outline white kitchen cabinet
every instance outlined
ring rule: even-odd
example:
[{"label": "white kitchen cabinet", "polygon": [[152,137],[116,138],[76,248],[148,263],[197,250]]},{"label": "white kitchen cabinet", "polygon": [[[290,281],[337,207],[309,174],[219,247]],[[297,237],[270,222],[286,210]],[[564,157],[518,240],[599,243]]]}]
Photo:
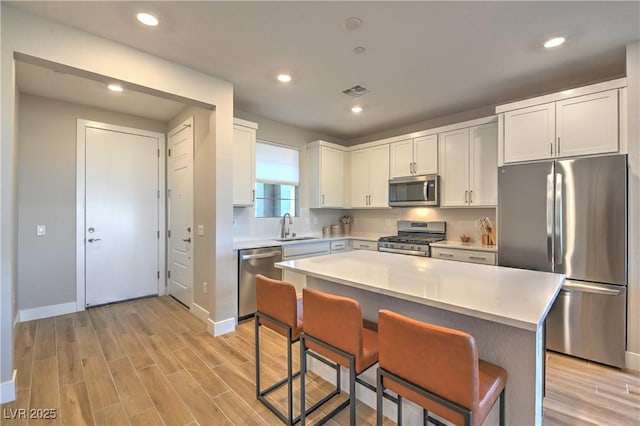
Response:
[{"label": "white kitchen cabinet", "polygon": [[506,112],[504,116],[504,130],[505,144],[504,149],[505,163],[549,158],[553,157],[553,153],[555,134],[555,103],[538,105],[514,111]]},{"label": "white kitchen cabinet", "polygon": [[351,208],[379,208],[388,207],[389,152],[389,145],[386,144],[358,150],[351,151]]},{"label": "white kitchen cabinet", "polygon": [[618,151],[618,90],[612,90],[604,92],[582,96],[556,102],[556,157],[563,157],[607,153],[614,153]]},{"label": "white kitchen cabinet", "polygon": [[330,250],[331,254],[340,252],[349,251],[350,247],[349,246],[349,241],[346,239],[342,239],[340,240],[332,240],[330,246]]},{"label": "white kitchen cabinet", "polygon": [[437,152],[438,147],[436,134],[412,139],[401,140],[390,144],[390,160],[389,164],[390,170],[389,174],[391,178],[415,175],[434,174],[438,172],[437,163],[438,159]]},{"label": "white kitchen cabinet", "polygon": [[255,152],[257,124],[244,120],[234,118],[233,147],[233,178],[232,182],[233,192],[233,206],[250,206],[254,205],[255,199]]},{"label": "white kitchen cabinet", "polygon": [[619,132],[619,89],[612,89],[530,106],[504,111],[504,163],[528,161],[620,152]]},{"label": "white kitchen cabinet", "polygon": [[497,202],[497,122],[449,131],[439,135],[440,207],[494,207]]},{"label": "white kitchen cabinet", "polygon": [[351,248],[354,250],[363,250],[376,251],[378,250],[378,246],[376,241],[362,240],[352,239],[350,242]]},{"label": "white kitchen cabinet", "polygon": [[496,265],[496,257],[495,253],[491,252],[462,249],[451,249],[447,248],[431,247],[431,257],[433,258],[458,261],[491,265]]},{"label": "white kitchen cabinet", "polygon": [[346,153],[342,148],[336,145],[321,141],[317,141],[310,144],[308,148],[308,153],[310,177],[310,208],[345,208],[345,168],[346,164],[345,157]]},{"label": "white kitchen cabinet", "polygon": [[[283,261],[306,258],[324,255],[331,253],[331,243],[328,241],[312,241],[314,242],[289,244],[283,246]],[[294,285],[298,297],[301,297],[303,288],[306,287],[306,275],[284,269],[283,274],[283,280]]]}]

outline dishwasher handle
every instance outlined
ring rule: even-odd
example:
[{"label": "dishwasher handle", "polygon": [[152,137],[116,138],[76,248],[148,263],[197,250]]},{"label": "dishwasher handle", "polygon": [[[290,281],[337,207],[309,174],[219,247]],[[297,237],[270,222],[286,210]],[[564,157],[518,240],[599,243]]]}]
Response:
[{"label": "dishwasher handle", "polygon": [[269,252],[256,254],[242,255],[242,260],[262,259],[266,258],[270,258],[274,257],[281,256],[281,252],[279,251],[273,251]]}]

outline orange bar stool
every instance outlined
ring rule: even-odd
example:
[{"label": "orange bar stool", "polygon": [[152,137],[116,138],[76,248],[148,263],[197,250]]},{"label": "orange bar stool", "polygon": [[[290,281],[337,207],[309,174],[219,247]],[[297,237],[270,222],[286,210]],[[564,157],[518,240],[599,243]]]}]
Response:
[{"label": "orange bar stool", "polygon": [[503,368],[479,359],[474,338],[469,334],[456,330],[424,323],[387,310],[381,310],[379,314],[378,332],[379,336],[379,367],[377,371],[377,425],[383,425],[382,397],[385,389],[398,393],[398,425],[401,425],[401,398],[407,398],[423,408],[423,421],[425,425],[430,421],[429,411],[457,425],[481,425],[498,398],[500,398],[500,426],[505,425],[505,388],[508,375]]},{"label": "orange bar stool", "polygon": [[[374,386],[362,380],[358,376],[378,361],[378,349],[377,332],[363,328],[363,319],[359,303],[353,299],[329,294],[311,289],[303,289],[304,315],[303,331],[300,340],[301,362],[301,424],[305,425],[305,415],[309,413],[305,406],[305,391],[306,355],[315,353],[349,369],[349,398],[320,420],[317,424],[323,424],[344,408],[350,405],[350,424],[355,426],[356,410],[356,381],[375,392]],[[337,389],[340,389],[339,375],[337,381]]]},{"label": "orange bar stool", "polygon": [[[256,398],[260,401],[281,420],[291,426],[300,420],[300,416],[293,417],[293,379],[299,375],[301,371],[293,372],[292,359],[292,345],[299,340],[302,329],[302,302],[297,300],[295,288],[292,284],[282,281],[274,280],[261,275],[256,275],[256,293],[257,309],[255,315],[255,349],[256,371]],[[264,326],[287,338],[287,376],[263,390],[261,388],[260,355],[260,326]],[[287,384],[287,412],[283,413],[270,402],[266,398],[268,394]],[[339,366],[328,364],[334,368],[339,373]],[[321,404],[317,404],[309,410],[314,411]]]}]

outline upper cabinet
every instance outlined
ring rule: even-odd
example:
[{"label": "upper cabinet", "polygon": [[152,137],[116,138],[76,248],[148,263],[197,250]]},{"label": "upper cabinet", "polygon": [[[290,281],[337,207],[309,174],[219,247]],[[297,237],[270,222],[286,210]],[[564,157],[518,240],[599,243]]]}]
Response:
[{"label": "upper cabinet", "polygon": [[440,207],[495,207],[497,200],[497,122],[491,122],[484,124],[450,131],[439,134],[439,140],[440,202]]},{"label": "upper cabinet", "polygon": [[250,206],[254,205],[255,199],[255,152],[257,124],[244,120],[234,118],[233,137],[233,179],[232,183],[233,191],[233,206]]},{"label": "upper cabinet", "polygon": [[621,139],[619,132],[623,115],[618,113],[625,108],[621,99],[627,79],[619,79],[610,82],[600,83],[594,85],[497,107],[496,111],[500,113],[503,130],[503,162],[508,163],[609,153],[624,152],[625,143]]},{"label": "upper cabinet", "polygon": [[309,208],[345,208],[345,179],[346,153],[344,148],[324,141],[316,141],[309,144],[308,149],[308,154],[310,183]]},{"label": "upper cabinet", "polygon": [[389,147],[390,154],[389,169],[389,174],[390,178],[437,173],[438,169],[438,148],[437,135],[433,134],[413,139],[407,139],[391,143]]},{"label": "upper cabinet", "polygon": [[367,148],[355,150],[350,153],[351,157],[351,208],[375,208],[388,207],[389,152],[389,144],[385,144]]}]

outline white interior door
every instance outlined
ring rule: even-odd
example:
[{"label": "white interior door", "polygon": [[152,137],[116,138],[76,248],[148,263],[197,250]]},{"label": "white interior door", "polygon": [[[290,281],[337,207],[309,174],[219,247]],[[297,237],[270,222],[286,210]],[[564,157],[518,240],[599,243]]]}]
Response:
[{"label": "white interior door", "polygon": [[159,183],[158,179],[159,157],[159,141],[157,137],[128,133],[106,129],[87,127],[85,131],[86,166],[85,171],[85,269],[86,307],[150,295],[158,294],[159,266]]},{"label": "white interior door", "polygon": [[168,141],[169,151],[168,163],[169,167],[168,183],[169,195],[168,201],[169,209],[169,231],[168,238],[169,256],[168,288],[169,294],[188,307],[192,305],[193,273],[193,136],[193,120],[189,119],[170,132]]}]

